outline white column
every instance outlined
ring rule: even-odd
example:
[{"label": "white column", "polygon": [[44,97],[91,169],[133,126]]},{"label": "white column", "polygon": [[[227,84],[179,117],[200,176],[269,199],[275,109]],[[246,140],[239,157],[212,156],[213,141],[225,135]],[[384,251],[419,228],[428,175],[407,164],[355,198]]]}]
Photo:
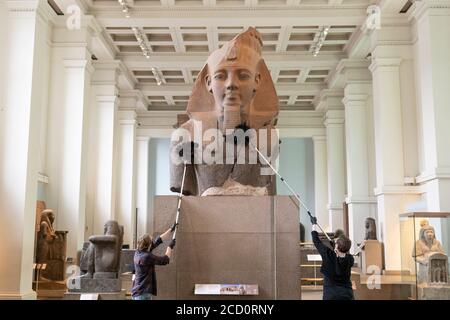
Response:
[{"label": "white column", "polygon": [[99,61],[94,64],[95,71],[92,80],[92,87],[89,134],[88,179],[86,201],[87,228],[86,233],[86,237],[93,234],[103,234],[104,225],[106,221],[113,219],[115,208],[115,171],[113,170],[116,141],[116,128],[118,108],[118,90],[117,86],[118,70],[118,63],[114,61]]},{"label": "white column", "polygon": [[370,176],[371,171],[369,153],[369,148],[372,143],[369,140],[369,103],[372,98],[370,94],[372,90],[371,84],[353,83],[345,86],[345,97],[343,101],[345,105],[345,115],[347,174],[347,197],[346,201],[348,205],[349,219],[349,237],[356,243],[360,243],[364,238],[365,220],[368,216],[377,219],[376,210],[376,200],[371,189]]},{"label": "white column", "polygon": [[39,150],[41,131],[41,114],[46,103],[47,83],[43,83],[39,76],[45,74],[48,66],[48,36],[49,21],[52,15],[44,1],[7,1],[0,4],[0,12],[1,26],[6,28],[1,50],[4,50],[4,67],[0,76],[3,89],[0,102],[0,299],[35,299],[36,295],[32,288],[33,262],[37,184],[37,175],[39,167]]},{"label": "white column", "polygon": [[[133,110],[119,110],[118,141],[117,183],[116,204],[116,219],[124,228],[124,244],[133,245],[133,240],[135,224],[135,211],[136,206],[135,199],[135,152],[136,130],[137,121],[136,120],[136,112]],[[124,98],[120,97],[120,108],[129,103],[136,105],[136,98]]]},{"label": "white column", "polygon": [[417,38],[414,46],[415,50],[415,57],[419,106],[419,121],[422,130],[421,135],[422,154],[421,173],[417,181],[426,185],[426,196],[428,211],[450,211],[450,128],[449,124],[450,114],[450,72],[450,61],[449,57],[450,47],[449,37],[446,33],[450,28],[450,1],[434,1],[424,0],[416,3],[409,18],[414,18]]},{"label": "white column", "polygon": [[345,147],[344,124],[344,113],[342,101],[343,93],[343,89],[323,89],[318,99],[317,110],[324,112],[324,124],[326,128],[327,164],[328,204],[327,202],[328,216],[328,222],[329,231],[334,231],[337,229],[344,229],[343,202],[344,204],[346,189],[345,164]]},{"label": "white column", "polygon": [[418,200],[417,189],[404,186],[404,158],[402,124],[402,108],[400,74],[401,58],[382,58],[383,53],[373,56],[373,61],[370,67],[373,77],[374,117],[376,161],[376,175],[377,187],[375,191],[378,205],[378,212],[381,240],[384,244],[385,250],[385,266],[387,271],[400,270],[401,265],[400,242],[400,231],[399,214],[405,212],[407,204]]},{"label": "white column", "polygon": [[[75,258],[85,239],[85,218],[87,167],[88,122],[90,95],[90,82],[93,69],[91,62],[91,53],[87,46],[90,42],[91,36],[88,28],[84,27],[80,30],[74,31],[63,28],[55,30],[52,58],[49,112],[48,116],[47,161],[46,172],[49,178],[47,207],[56,210],[56,229],[69,231],[68,237],[67,256]],[[82,38],[72,39],[73,33]]]},{"label": "white column", "polygon": [[145,233],[153,234],[153,217],[148,217],[149,211],[149,149],[150,137],[146,136],[136,136],[137,143],[136,165],[136,204],[138,216],[137,226],[138,224],[137,235],[138,237]]},{"label": "white column", "polygon": [[313,136],[314,152],[314,168],[315,190],[315,214],[317,218],[319,223],[325,231],[329,231],[330,225],[328,214],[327,206],[328,202],[328,190],[327,167],[327,144],[325,136]]}]

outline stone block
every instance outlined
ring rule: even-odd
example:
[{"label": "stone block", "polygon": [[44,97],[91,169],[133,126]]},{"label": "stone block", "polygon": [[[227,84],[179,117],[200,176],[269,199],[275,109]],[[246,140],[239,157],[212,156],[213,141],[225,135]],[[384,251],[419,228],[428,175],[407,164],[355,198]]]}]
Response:
[{"label": "stone block", "polygon": [[[157,267],[158,291],[158,299],[300,299],[300,261],[299,210],[295,199],[287,196],[213,196],[209,197],[183,197],[177,236],[177,242],[170,265]],[[259,288],[259,296],[194,296],[194,284],[257,284]],[[154,203],[154,235],[161,234],[174,222],[176,214],[177,196],[156,196]],[[167,245],[163,244],[153,253],[163,255]]]},{"label": "stone block", "polygon": [[[373,267],[379,268],[380,271],[383,270],[383,250],[381,242],[377,240],[366,240],[365,244],[364,249],[361,254],[361,264],[362,262],[361,268],[363,273],[366,274],[367,272],[367,268],[372,266]],[[371,275],[374,272],[369,272]]]},{"label": "stone block", "polygon": [[121,278],[117,279],[101,278],[97,279],[93,278],[80,278],[80,289],[75,288],[67,290],[70,292],[91,293],[116,292],[121,292]]}]

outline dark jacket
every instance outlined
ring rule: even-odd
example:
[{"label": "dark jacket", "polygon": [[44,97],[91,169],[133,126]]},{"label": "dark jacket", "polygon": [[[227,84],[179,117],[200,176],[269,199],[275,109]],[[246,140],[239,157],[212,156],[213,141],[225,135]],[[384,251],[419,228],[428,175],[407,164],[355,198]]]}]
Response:
[{"label": "dark jacket", "polygon": [[320,254],[322,258],[322,265],[320,270],[324,276],[324,286],[338,286],[352,289],[352,284],[350,279],[351,275],[351,269],[354,263],[354,259],[352,255],[347,253],[344,258],[337,257],[335,252],[321,242],[317,231],[312,231],[312,236],[313,242],[315,246]]},{"label": "dark jacket", "polygon": [[[155,265],[164,265],[168,264],[170,260],[167,255],[161,256],[157,256],[149,252],[136,250],[134,257],[135,274],[135,278],[133,282],[132,291],[132,296],[138,296],[147,293],[157,296],[157,283],[156,278]],[[161,244],[162,242],[161,238],[158,236],[154,241],[152,245],[152,250]]]}]

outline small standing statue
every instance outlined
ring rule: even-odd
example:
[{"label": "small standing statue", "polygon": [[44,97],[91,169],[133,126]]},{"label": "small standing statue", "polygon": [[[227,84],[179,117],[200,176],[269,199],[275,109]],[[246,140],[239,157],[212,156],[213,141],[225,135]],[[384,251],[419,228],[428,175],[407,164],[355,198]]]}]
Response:
[{"label": "small standing statue", "polygon": [[36,263],[41,264],[46,264],[46,268],[42,270],[40,280],[64,280],[65,274],[66,244],[66,239],[67,231],[55,231],[53,224],[55,220],[55,215],[52,209],[46,209],[42,211],[40,218],[39,230],[37,234]]},{"label": "small standing statue", "polygon": [[81,271],[84,272],[83,278],[106,278],[113,279],[118,278],[118,274],[120,267],[121,250],[123,241],[123,226],[121,226],[115,221],[112,220],[105,223],[104,228],[104,235],[94,235],[89,238],[89,242],[87,248],[82,254],[80,264]]},{"label": "small standing statue", "polygon": [[436,239],[434,227],[428,225],[424,225],[420,231],[420,239],[416,241],[414,250],[412,255],[419,264],[418,275],[417,275],[419,283],[426,283],[428,280],[428,269],[430,256],[436,253],[444,254],[444,251],[440,242]]}]

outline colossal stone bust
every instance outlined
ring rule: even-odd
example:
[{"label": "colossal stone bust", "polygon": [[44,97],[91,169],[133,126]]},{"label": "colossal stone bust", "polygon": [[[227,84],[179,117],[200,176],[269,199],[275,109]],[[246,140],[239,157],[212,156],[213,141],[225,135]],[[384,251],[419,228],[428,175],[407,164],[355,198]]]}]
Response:
[{"label": "colossal stone bust", "polygon": [[428,281],[428,274],[429,258],[435,253],[445,254],[440,242],[436,239],[434,227],[428,225],[424,225],[420,231],[420,239],[416,241],[415,246],[413,253],[413,258],[419,263],[418,276],[418,282],[423,283]]},{"label": "colossal stone bust", "polygon": [[376,225],[375,219],[368,217],[370,218],[366,218],[365,223],[365,236],[364,240],[377,240]]},{"label": "colossal stone bust", "polygon": [[[262,41],[259,32],[253,28],[249,28],[211,54],[196,80],[187,107],[188,121],[181,125],[174,133],[171,140],[171,180],[170,187],[173,192],[180,192],[184,166],[182,161],[174,161],[175,158],[183,157],[187,164],[186,176],[183,191],[184,195],[223,195],[227,194],[250,195],[258,195],[275,194],[275,178],[272,172],[264,169],[269,169],[264,161],[257,157],[254,147],[256,144],[260,150],[265,139],[266,156],[270,154],[271,162],[278,156],[278,135],[274,129],[278,112],[278,98],[270,74],[264,61],[261,56]],[[251,132],[257,139],[253,143],[231,137],[240,127],[244,133]],[[240,161],[239,154],[244,154],[245,161]],[[204,154],[208,154],[212,161],[206,160]],[[252,151],[256,156],[250,161]],[[234,151],[227,153],[227,147]],[[224,137],[224,143],[220,142]]]},{"label": "colossal stone bust", "polygon": [[115,221],[112,220],[105,223],[104,228],[104,235],[94,235],[89,238],[89,242],[85,246],[81,257],[80,266],[81,271],[85,273],[82,277],[87,278],[117,278],[120,266],[121,251],[123,240],[123,226],[121,226]]}]

